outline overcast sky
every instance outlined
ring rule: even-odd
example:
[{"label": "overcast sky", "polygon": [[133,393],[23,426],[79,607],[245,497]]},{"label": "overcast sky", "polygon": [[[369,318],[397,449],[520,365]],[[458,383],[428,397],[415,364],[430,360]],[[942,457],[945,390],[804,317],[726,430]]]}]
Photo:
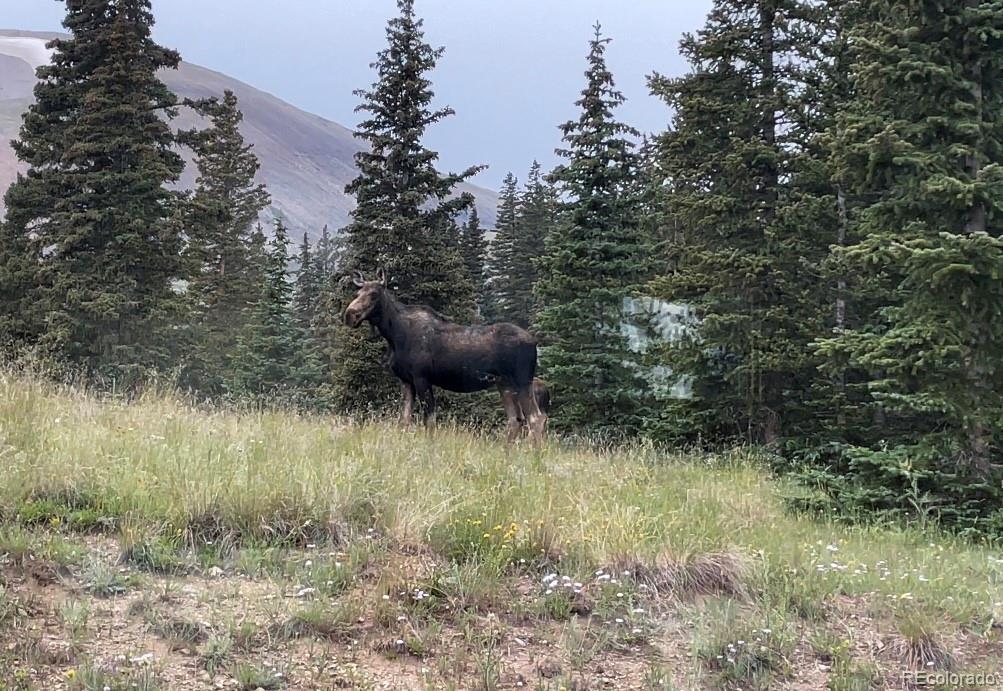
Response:
[{"label": "overcast sky", "polygon": [[[458,113],[428,131],[427,144],[441,153],[442,168],[456,171],[474,163],[491,166],[474,181],[496,189],[508,169],[522,179],[534,157],[550,168],[557,160],[552,150],[561,143],[557,125],[575,116],[574,103],[583,85],[587,44],[597,19],[613,40],[607,58],[618,84],[628,98],[620,116],[645,133],[663,130],[670,118],[666,106],[648,94],[645,76],[655,71],[677,76],[687,69],[677,50],[682,33],[700,28],[712,0],[416,0],[417,11],[425,20],[426,36],[434,46],[446,46],[446,52],[432,76],[438,105],[451,105]],[[299,107],[353,128],[359,120],[353,89],[367,87],[374,78],[369,65],[385,41],[385,22],[397,9],[392,0],[153,0],[156,40],[179,51],[185,60],[225,73],[271,93]],[[0,29],[60,30],[64,4],[53,0],[0,0]]]}]

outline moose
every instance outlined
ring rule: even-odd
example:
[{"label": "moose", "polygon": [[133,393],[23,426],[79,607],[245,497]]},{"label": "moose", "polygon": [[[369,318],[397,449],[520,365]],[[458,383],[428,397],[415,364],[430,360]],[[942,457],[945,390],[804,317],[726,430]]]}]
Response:
[{"label": "moose", "polygon": [[353,274],[353,283],[359,290],[344,312],[344,322],[353,329],[368,321],[389,344],[389,366],[401,383],[403,398],[402,422],[411,424],[416,398],[422,403],[425,426],[432,427],[435,423],[435,399],[433,387],[461,393],[469,393],[498,387],[506,414],[508,440],[512,443],[519,435],[525,423],[535,443],[543,442],[548,417],[539,407],[537,397],[545,397],[545,407],[549,407],[549,391],[535,376],[537,365],[537,342],[531,334],[515,324],[458,325],[428,306],[402,304],[388,288],[385,270],[378,269],[376,280],[368,281],[359,270]]}]

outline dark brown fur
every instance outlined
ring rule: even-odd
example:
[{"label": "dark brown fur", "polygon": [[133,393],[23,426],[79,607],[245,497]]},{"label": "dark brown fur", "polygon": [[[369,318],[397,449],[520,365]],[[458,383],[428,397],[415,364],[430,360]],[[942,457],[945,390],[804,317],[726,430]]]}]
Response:
[{"label": "dark brown fur", "polygon": [[425,425],[433,425],[435,418],[434,387],[466,393],[497,387],[501,393],[508,420],[509,439],[515,439],[525,419],[535,440],[542,441],[547,417],[538,407],[534,384],[537,361],[537,343],[525,329],[509,323],[465,326],[453,323],[428,306],[400,304],[387,288],[382,271],[377,281],[367,281],[358,273],[355,279],[359,292],[345,312],[345,324],[354,328],[367,320],[389,344],[388,365],[401,382],[404,401],[402,420],[410,423],[415,399],[423,402]]}]

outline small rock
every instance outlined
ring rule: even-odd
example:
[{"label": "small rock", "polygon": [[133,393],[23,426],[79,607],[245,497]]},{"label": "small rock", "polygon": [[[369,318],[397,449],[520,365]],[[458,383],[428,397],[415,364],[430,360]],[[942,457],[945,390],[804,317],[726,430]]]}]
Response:
[{"label": "small rock", "polygon": [[208,576],[211,578],[221,578],[225,575],[223,569],[218,566],[212,566],[208,571]]},{"label": "small rock", "polygon": [[558,661],[551,658],[548,658],[543,660],[538,664],[537,671],[542,678],[549,679],[559,676],[562,672],[562,668]]}]

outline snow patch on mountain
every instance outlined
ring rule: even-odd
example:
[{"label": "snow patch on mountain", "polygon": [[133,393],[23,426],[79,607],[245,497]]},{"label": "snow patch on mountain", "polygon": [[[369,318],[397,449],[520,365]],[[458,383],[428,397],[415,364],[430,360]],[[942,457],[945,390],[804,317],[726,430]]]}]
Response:
[{"label": "snow patch on mountain", "polygon": [[0,36],[0,54],[6,55],[23,60],[34,69],[47,64],[51,61],[52,50],[46,47],[47,40],[41,38],[25,37]]}]

